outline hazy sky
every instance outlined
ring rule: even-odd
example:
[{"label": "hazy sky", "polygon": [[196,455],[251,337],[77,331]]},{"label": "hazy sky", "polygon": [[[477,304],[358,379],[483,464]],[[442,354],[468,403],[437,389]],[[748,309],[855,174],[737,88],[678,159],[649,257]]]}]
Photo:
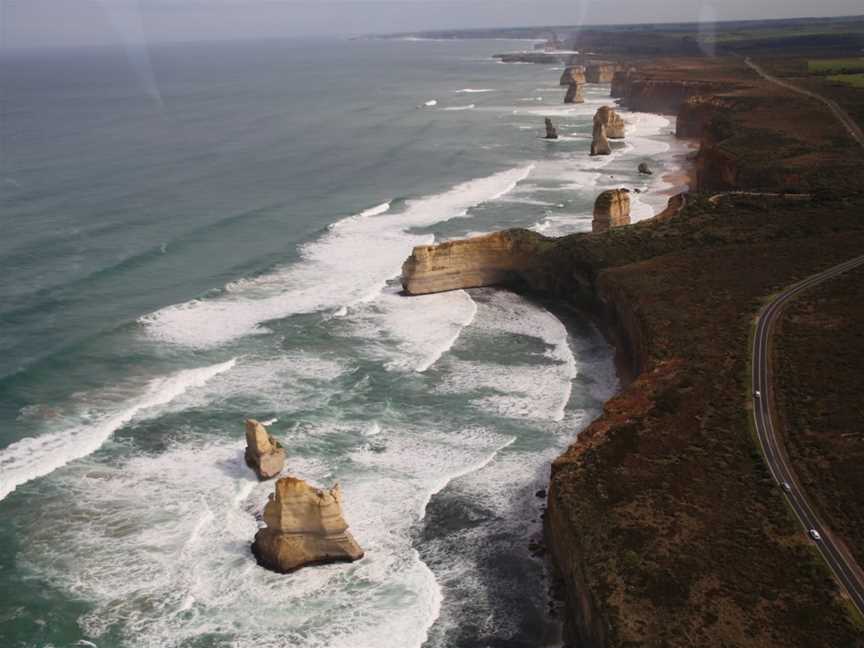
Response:
[{"label": "hazy sky", "polygon": [[322,0],[314,1],[276,0],[0,0],[0,37],[5,47],[52,46],[148,41],[204,40],[313,35],[345,35],[426,29],[561,24],[588,24],[687,21],[712,18],[722,20],[775,17],[848,15],[862,12],[861,0],[572,0],[565,2],[558,0],[432,0]]}]

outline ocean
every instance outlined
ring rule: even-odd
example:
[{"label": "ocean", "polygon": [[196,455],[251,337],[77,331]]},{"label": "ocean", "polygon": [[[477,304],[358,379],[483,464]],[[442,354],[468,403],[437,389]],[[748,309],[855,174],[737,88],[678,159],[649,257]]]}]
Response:
[{"label": "ocean", "polygon": [[[589,322],[576,317],[566,325],[537,302],[504,291],[481,289],[410,298],[400,294],[399,268],[414,246],[521,225],[551,236],[590,230],[592,202],[601,189],[635,187],[633,219],[647,218],[665,205],[669,187],[662,174],[681,165],[684,152],[667,117],[622,111],[629,133],[609,157],[589,158],[592,113],[609,100],[609,85],[587,85],[585,105],[564,106],[556,67],[497,63],[492,53],[530,47],[526,42],[357,40],[336,39],[157,45],[146,51],[106,48],[7,52],[0,64],[0,275],[0,646],[389,648],[509,648],[559,645],[558,625],[548,611],[546,565],[528,548],[542,537],[541,516],[550,462],[595,415],[618,386],[611,349]],[[258,483],[243,461],[243,420],[277,419],[269,429],[287,448],[287,472],[320,486],[342,485],[346,520],[367,556],[357,563],[315,567],[282,576],[257,567],[249,548],[272,483]],[[543,141],[543,117],[554,118],[561,139]],[[636,173],[643,160],[656,171],[651,177]]]}]

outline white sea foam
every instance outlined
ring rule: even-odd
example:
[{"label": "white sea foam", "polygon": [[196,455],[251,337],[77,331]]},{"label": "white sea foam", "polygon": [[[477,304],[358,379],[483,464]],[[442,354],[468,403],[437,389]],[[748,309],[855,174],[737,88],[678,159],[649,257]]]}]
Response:
[{"label": "white sea foam", "polygon": [[465,291],[453,291],[409,298],[399,294],[399,288],[392,286],[384,290],[376,300],[352,313],[350,317],[352,335],[361,335],[368,339],[362,351],[375,358],[384,359],[387,369],[423,372],[430,368],[457,340],[462,329],[471,323],[478,308]]},{"label": "white sea foam", "polygon": [[[576,362],[568,343],[567,331],[561,321],[547,311],[510,292],[479,291],[485,297],[478,305],[477,315],[466,330],[470,336],[479,335],[482,339],[493,340],[504,334],[540,339],[546,346],[546,350],[533,356],[531,364],[512,366],[493,362],[480,363],[450,358],[447,363],[447,375],[437,390],[442,393],[476,393],[472,402],[477,408],[512,418],[562,420],[570,397],[572,382],[577,373]],[[514,344],[513,339],[508,339],[505,344]]]},{"label": "white sea foam", "polygon": [[428,107],[432,107],[437,105],[438,101],[434,99],[430,100],[429,100],[424,103],[424,106]]},{"label": "white sea foam", "polygon": [[[375,449],[361,443],[337,472],[323,460],[310,461],[290,449],[292,473],[323,486],[338,478],[344,493],[343,511],[366,556],[355,564],[323,566],[303,571],[302,577],[286,577],[257,567],[248,546],[257,529],[255,514],[260,513],[273,484],[258,482],[242,460],[242,441],[214,440],[207,430],[188,430],[183,442],[158,455],[133,457],[120,464],[81,463],[58,478],[62,493],[44,498],[42,513],[56,523],[46,526],[33,517],[21,560],[51,583],[91,602],[93,607],[78,620],[87,638],[97,642],[110,630],[141,646],[179,646],[208,634],[227,635],[232,646],[273,648],[289,645],[299,648],[420,648],[439,613],[442,593],[433,575],[414,550],[412,529],[422,518],[430,498],[456,476],[462,476],[485,465],[514,438],[481,429],[441,430],[425,427],[377,429]],[[59,556],[55,551],[59,542],[65,549]]]},{"label": "white sea foam", "polygon": [[201,387],[214,377],[235,367],[236,358],[226,362],[206,367],[182,370],[170,375],[151,380],[142,393],[102,411],[88,412],[61,430],[19,440],[0,451],[0,499],[4,498],[19,485],[50,473],[68,463],[93,453],[117,430],[141,414],[170,402],[189,390]]},{"label": "white sea foam", "polygon": [[442,109],[445,111],[460,111],[471,110],[475,108],[475,104],[470,104],[463,106],[456,106],[446,107]]},{"label": "white sea foam", "polygon": [[466,94],[479,93],[484,93],[495,92],[495,89],[487,88],[476,89],[470,88],[459,89],[453,92]]},{"label": "white sea foam", "polygon": [[230,290],[217,297],[192,301],[164,308],[140,319],[148,334],[161,341],[200,348],[216,346],[245,335],[268,332],[261,328],[261,323],[295,314],[351,306],[376,297],[388,279],[398,275],[403,261],[414,246],[433,242],[432,235],[408,233],[410,229],[425,227],[454,218],[465,217],[472,206],[498,198],[510,191],[531,173],[533,165],[517,167],[482,178],[462,183],[443,193],[409,201],[402,212],[389,211],[372,218],[351,217],[343,220],[319,239],[301,247],[301,261],[263,276],[242,282],[232,282]]}]

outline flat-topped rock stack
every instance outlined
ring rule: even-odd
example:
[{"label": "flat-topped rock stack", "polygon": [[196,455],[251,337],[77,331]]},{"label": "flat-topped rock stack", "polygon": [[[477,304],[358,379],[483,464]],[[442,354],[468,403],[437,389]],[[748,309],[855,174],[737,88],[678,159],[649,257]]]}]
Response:
[{"label": "flat-topped rock stack", "polygon": [[612,228],[630,224],[630,196],[628,190],[623,188],[604,191],[596,199],[593,212],[592,231],[596,233],[607,231]]},{"label": "flat-topped rock stack", "polygon": [[355,561],[363,557],[364,553],[349,531],[341,509],[341,491],[338,485],[328,490],[317,489],[300,479],[289,476],[278,480],[264,510],[263,517],[266,527],[259,529],[252,545],[252,551],[259,564],[276,572],[289,573],[308,565]]},{"label": "flat-topped rock stack", "polygon": [[402,285],[407,294],[418,295],[467,288],[506,284],[531,268],[538,258],[538,248],[546,239],[534,233],[523,230],[507,230],[493,234],[428,246],[417,246],[402,267]]},{"label": "flat-topped rock stack", "polygon": [[279,442],[268,433],[264,425],[253,419],[247,419],[245,423],[246,442],[245,459],[248,466],[253,469],[260,480],[265,480],[277,476],[284,467],[285,457],[285,451]]},{"label": "flat-topped rock stack", "polygon": [[545,117],[545,128],[546,132],[545,139],[557,139],[558,135],[557,131],[550,117]]}]

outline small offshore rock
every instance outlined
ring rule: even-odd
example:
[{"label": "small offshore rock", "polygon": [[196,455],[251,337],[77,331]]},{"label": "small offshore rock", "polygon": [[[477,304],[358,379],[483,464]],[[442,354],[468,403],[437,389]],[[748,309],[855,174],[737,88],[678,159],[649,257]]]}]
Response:
[{"label": "small offshore rock", "polygon": [[253,469],[260,480],[270,479],[278,475],[283,470],[285,459],[285,451],[279,442],[269,434],[263,424],[254,419],[247,419],[245,423],[246,442],[245,459],[248,466]]},{"label": "small offshore rock", "polygon": [[650,175],[653,173],[652,172],[648,166],[647,163],[643,162],[638,165],[638,172],[642,174]]},{"label": "small offshore rock", "polygon": [[546,132],[545,139],[557,139],[558,135],[557,131],[550,117],[545,117],[545,126]]},{"label": "small offshore rock", "polygon": [[546,498],[547,493],[545,489],[541,489],[537,491],[536,490],[535,496],[539,498]]}]

